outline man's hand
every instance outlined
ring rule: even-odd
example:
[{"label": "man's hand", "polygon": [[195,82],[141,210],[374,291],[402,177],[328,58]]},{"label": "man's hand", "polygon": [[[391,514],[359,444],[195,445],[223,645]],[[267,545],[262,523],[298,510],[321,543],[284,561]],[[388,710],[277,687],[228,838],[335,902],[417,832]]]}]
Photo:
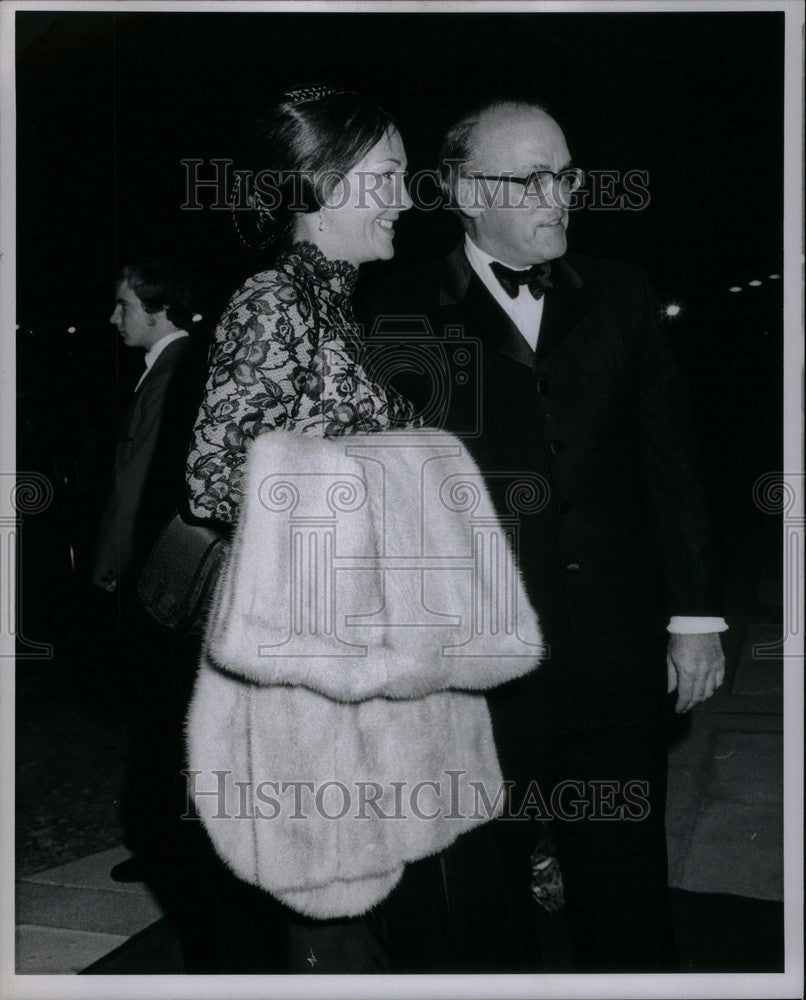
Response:
[{"label": "man's hand", "polygon": [[723,682],[725,665],[719,632],[702,634],[670,634],[667,652],[668,692],[678,689],[678,697],[675,708],[677,713],[683,713],[710,697]]}]

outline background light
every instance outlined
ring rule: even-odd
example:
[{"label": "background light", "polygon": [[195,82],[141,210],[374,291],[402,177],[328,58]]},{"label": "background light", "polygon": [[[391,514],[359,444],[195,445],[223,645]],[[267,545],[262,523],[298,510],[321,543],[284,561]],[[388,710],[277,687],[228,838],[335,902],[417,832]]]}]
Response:
[{"label": "background light", "polygon": [[741,286],[733,286],[729,288],[729,291],[733,293],[737,293],[741,291],[742,290]]},{"label": "background light", "polygon": [[197,323],[201,321],[203,317],[202,314],[197,313],[192,316],[192,322]]},{"label": "background light", "polygon": [[768,276],[770,280],[777,280],[780,278],[780,274],[774,273]]},{"label": "background light", "polygon": [[752,280],[747,283],[752,287],[756,287],[761,286],[762,282],[758,280]]},{"label": "background light", "polygon": [[67,332],[72,334],[76,332],[76,328],[73,326],[71,326],[67,328]]},{"label": "background light", "polygon": [[666,316],[671,317],[675,317],[679,315],[681,311],[681,306],[676,303],[671,303],[666,306],[664,311]]}]

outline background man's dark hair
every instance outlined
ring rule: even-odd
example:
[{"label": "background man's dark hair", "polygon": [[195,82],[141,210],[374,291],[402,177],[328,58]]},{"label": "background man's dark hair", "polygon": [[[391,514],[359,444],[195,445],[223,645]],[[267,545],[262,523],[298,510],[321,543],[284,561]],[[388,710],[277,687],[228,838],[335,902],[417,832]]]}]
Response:
[{"label": "background man's dark hair", "polygon": [[137,295],[147,313],[153,314],[165,309],[168,320],[180,329],[189,330],[193,327],[192,282],[190,271],[183,265],[165,258],[157,257],[146,257],[124,266],[117,273],[118,284],[125,280]]}]

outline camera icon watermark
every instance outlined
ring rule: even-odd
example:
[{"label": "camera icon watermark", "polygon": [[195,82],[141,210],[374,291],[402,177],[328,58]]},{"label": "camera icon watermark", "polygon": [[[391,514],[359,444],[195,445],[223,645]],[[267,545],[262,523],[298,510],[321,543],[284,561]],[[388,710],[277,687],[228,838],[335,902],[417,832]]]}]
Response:
[{"label": "camera icon watermark", "polygon": [[409,395],[416,397],[416,418],[424,426],[437,427],[446,426],[449,413],[452,432],[463,440],[477,438],[482,432],[483,390],[483,353],[481,340],[467,335],[461,325],[446,325],[440,337],[435,334],[427,317],[420,315],[402,315],[388,314],[379,317],[363,339],[362,360],[381,382],[394,384],[400,379],[416,379],[416,386]]}]

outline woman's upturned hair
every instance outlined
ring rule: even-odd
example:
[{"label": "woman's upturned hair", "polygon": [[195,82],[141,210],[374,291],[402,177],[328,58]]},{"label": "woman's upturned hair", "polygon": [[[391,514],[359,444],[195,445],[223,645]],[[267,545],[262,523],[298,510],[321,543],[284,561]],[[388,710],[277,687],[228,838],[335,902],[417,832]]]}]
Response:
[{"label": "woman's upturned hair", "polygon": [[257,210],[255,222],[259,238],[264,246],[289,235],[296,214],[318,211],[339,178],[356,165],[383,136],[396,127],[393,118],[371,99],[354,92],[334,90],[323,85],[312,85],[285,92],[280,99],[256,115],[244,130],[244,166],[247,172],[247,196],[236,188],[234,203],[237,210],[247,204]]}]

